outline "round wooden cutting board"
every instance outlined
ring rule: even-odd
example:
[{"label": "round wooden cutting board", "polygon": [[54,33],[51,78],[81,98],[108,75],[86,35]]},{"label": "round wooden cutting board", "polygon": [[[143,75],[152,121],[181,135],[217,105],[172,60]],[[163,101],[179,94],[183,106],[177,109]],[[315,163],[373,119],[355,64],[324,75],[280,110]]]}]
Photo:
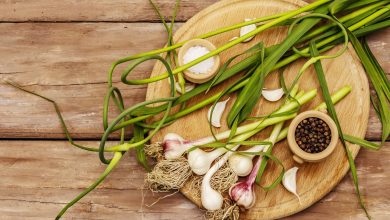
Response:
[{"label": "round wooden cutting board", "polygon": [[[286,141],[282,141],[275,146],[273,151],[274,155],[282,161],[286,169],[298,166],[297,186],[301,201],[301,205],[295,197],[280,185],[271,191],[267,192],[256,186],[256,203],[253,208],[241,213],[241,219],[275,219],[296,213],[308,207],[319,200],[332,190],[346,174],[349,168],[345,151],[340,143],[333,154],[323,162],[312,164],[308,163],[301,165],[294,163]],[[348,84],[352,87],[352,91],[346,98],[336,105],[336,108],[344,133],[363,138],[366,131],[369,113],[369,91],[368,82],[363,69],[352,48],[336,59],[322,61],[330,91],[331,93]],[[298,0],[225,0],[210,6],[193,17],[177,31],[174,38],[176,43],[216,29],[241,22],[246,18],[257,18],[295,9],[307,4]],[[163,129],[154,137],[152,141],[161,141],[166,133],[175,132],[187,139],[193,140],[210,135],[209,127],[206,116],[209,106],[180,119],[171,125]],[[248,48],[261,40],[268,46],[278,43],[286,37],[286,27],[277,27],[260,33],[251,42],[240,44],[220,54],[222,62]],[[323,101],[315,73],[312,67],[305,72],[301,78],[299,86],[306,91],[314,88],[318,88],[318,95],[313,101],[303,106],[302,111],[311,109]],[[168,80],[163,80],[158,82],[150,84],[147,91],[147,100],[169,96],[169,87]],[[261,115],[269,113],[282,103],[270,103],[262,99],[252,115]],[[239,35],[239,29],[209,38],[216,46],[221,46],[233,37]],[[285,73],[287,83],[292,81],[305,60],[301,59],[288,66]],[[276,165],[270,163],[266,170],[263,184],[269,184],[278,174]],[[278,73],[272,73],[267,77],[265,87],[270,88],[278,88]],[[206,95],[201,94],[186,104],[190,106],[221,89],[230,82],[225,83]],[[228,107],[223,116],[223,128],[216,129],[216,133],[226,130],[226,115],[235,99],[235,95],[231,95]],[[190,191],[186,190],[188,186],[185,186],[181,193],[200,206],[200,201],[194,198]],[[268,136],[271,128],[268,128],[253,138],[255,140],[262,140]],[[161,64],[157,62],[151,76],[157,75],[165,71]],[[349,145],[354,155],[358,153],[360,147],[353,145]],[[341,47],[338,47],[328,53],[334,53]]]}]

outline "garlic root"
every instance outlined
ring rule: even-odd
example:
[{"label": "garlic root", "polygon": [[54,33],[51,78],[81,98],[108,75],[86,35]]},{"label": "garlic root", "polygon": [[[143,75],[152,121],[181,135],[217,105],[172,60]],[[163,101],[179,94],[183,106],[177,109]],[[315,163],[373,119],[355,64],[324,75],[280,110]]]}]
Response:
[{"label": "garlic root", "polygon": [[182,188],[184,184],[192,174],[191,170],[186,159],[183,156],[178,159],[174,160],[162,160],[158,162],[151,172],[147,173],[145,180],[147,186],[154,192],[166,192],[170,190]]}]

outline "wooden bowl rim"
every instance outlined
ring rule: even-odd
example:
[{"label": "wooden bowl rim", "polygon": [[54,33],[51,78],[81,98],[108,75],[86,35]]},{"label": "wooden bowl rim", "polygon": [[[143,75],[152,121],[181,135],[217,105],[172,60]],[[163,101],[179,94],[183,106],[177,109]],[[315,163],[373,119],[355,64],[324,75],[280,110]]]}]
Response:
[{"label": "wooden bowl rim", "polygon": [[[320,111],[315,110],[306,111],[301,113],[296,117],[294,118],[289,127],[288,132],[288,143],[289,147],[294,154],[298,157],[304,161],[309,162],[318,162],[324,159],[330,155],[334,150],[337,145],[338,139],[339,137],[336,124],[331,117],[327,114]],[[299,123],[305,119],[311,117],[315,117],[325,121],[329,127],[332,135],[331,140],[329,144],[326,149],[318,153],[308,153],[304,151],[300,148],[296,142],[295,137],[295,132],[297,127]]]},{"label": "wooden bowl rim", "polygon": [[[201,74],[196,74],[187,69],[183,71],[185,78],[190,81],[194,83],[202,83],[207,81],[214,77],[217,73],[218,70],[220,66],[220,59],[219,55],[215,55],[213,56],[214,60],[214,65],[209,72]],[[208,50],[212,51],[217,49],[215,45],[209,41],[204,39],[193,39],[191,40],[190,40],[186,43],[179,49],[178,56],[178,61],[180,66],[184,66],[184,61],[183,61],[185,53],[188,49],[194,46],[203,46],[207,48]]]}]

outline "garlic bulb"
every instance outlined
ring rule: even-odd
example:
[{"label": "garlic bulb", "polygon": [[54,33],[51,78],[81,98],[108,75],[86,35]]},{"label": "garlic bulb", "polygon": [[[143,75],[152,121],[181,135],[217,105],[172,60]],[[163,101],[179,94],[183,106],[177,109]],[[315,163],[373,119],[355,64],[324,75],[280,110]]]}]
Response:
[{"label": "garlic bulb", "polygon": [[206,174],[209,169],[210,169],[212,162],[225,152],[226,152],[226,150],[221,148],[222,149],[216,149],[212,151],[208,152],[206,152],[200,149],[196,149],[188,153],[188,162],[193,172],[198,175],[202,175]]},{"label": "garlic bulb", "polygon": [[274,102],[280,100],[284,94],[283,88],[279,88],[279,89],[270,90],[264,89],[262,90],[262,94],[265,99],[269,101]]},{"label": "garlic bulb", "polygon": [[183,145],[185,142],[185,141],[182,137],[177,134],[173,133],[167,133],[169,134],[165,135],[163,142],[164,155],[166,159],[175,159],[180,157],[186,150],[183,146]]},{"label": "garlic bulb", "polygon": [[[195,88],[195,84],[191,83],[187,83],[186,81],[184,88],[185,86],[185,92],[188,92],[194,89]],[[182,90],[180,85],[177,81],[175,84],[175,87],[176,91],[182,94]]]},{"label": "garlic bulb", "polygon": [[301,202],[300,198],[297,192],[296,180],[296,176],[298,169],[298,167],[294,167],[292,168],[291,168],[287,171],[285,173],[282,180],[283,185],[288,191],[292,193],[298,198],[300,204]]},{"label": "garlic bulb", "polygon": [[234,185],[230,188],[229,193],[230,196],[232,200],[236,202],[239,206],[243,207],[246,209],[250,209],[255,203],[256,199],[256,195],[254,189],[254,185],[248,183],[244,181],[243,182],[239,182]]},{"label": "garlic bulb", "polygon": [[229,195],[231,199],[237,203],[237,205],[238,205],[247,209],[251,208],[255,203],[256,199],[256,195],[254,189],[254,184],[258,170],[260,166],[262,159],[261,155],[257,161],[255,166],[250,173],[250,175],[245,178],[245,179],[239,182],[238,182],[229,189]]},{"label": "garlic bulb", "polygon": [[[251,24],[243,27],[241,27],[240,32],[240,37],[241,37],[256,29],[256,24]],[[241,42],[248,42],[254,38],[254,36],[248,38]],[[245,22],[253,20],[254,19],[246,18],[245,17]]]},{"label": "garlic bulb", "polygon": [[236,174],[241,177],[246,176],[250,173],[253,167],[253,163],[252,159],[256,155],[252,154],[245,155],[245,152],[258,152],[263,151],[264,147],[265,146],[260,145],[256,145],[251,148],[242,152],[244,153],[242,154],[235,153],[229,157],[229,165]]},{"label": "garlic bulb", "polygon": [[[230,96],[227,100],[219,102],[215,105],[214,110],[212,115],[211,114],[212,106],[209,108],[207,118],[208,116],[208,120],[210,123],[210,118],[212,119],[211,123],[214,127],[221,127],[221,121],[222,115],[226,107],[227,102],[230,100]],[[210,117],[212,116],[212,118]]]}]

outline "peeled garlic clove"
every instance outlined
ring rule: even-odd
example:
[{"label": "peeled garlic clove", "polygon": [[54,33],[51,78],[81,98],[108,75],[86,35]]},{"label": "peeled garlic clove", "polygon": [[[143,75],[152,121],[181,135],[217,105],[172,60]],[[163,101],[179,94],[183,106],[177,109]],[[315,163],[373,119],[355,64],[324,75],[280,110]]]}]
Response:
[{"label": "peeled garlic clove", "polygon": [[[215,127],[221,127],[221,123],[220,123],[222,116],[223,113],[226,107],[226,105],[230,98],[227,99],[227,100],[219,102],[216,104],[212,115],[212,119],[211,124]],[[211,106],[208,111],[208,121],[210,122],[212,106]]]},{"label": "peeled garlic clove", "polygon": [[279,89],[270,90],[264,89],[262,90],[262,94],[265,99],[269,101],[274,102],[280,100],[284,94],[283,88],[279,88]]},{"label": "peeled garlic clove", "polygon": [[[245,26],[241,27],[240,32],[240,37],[241,37],[246,34],[256,29],[256,24],[252,24]],[[253,36],[249,38],[248,38],[241,42],[248,42],[254,38],[254,36]],[[245,17],[245,22],[253,20],[254,19],[246,18]]]},{"label": "peeled garlic clove", "polygon": [[[188,92],[194,89],[195,88],[195,84],[189,83],[185,83],[185,92]],[[175,84],[175,87],[176,91],[182,94],[182,90],[180,85],[177,81]]]},{"label": "peeled garlic clove", "polygon": [[301,202],[299,195],[297,193],[296,180],[296,176],[298,169],[298,167],[294,167],[285,172],[285,173],[282,180],[283,185],[288,191],[292,193],[298,198],[299,202],[300,204]]}]

